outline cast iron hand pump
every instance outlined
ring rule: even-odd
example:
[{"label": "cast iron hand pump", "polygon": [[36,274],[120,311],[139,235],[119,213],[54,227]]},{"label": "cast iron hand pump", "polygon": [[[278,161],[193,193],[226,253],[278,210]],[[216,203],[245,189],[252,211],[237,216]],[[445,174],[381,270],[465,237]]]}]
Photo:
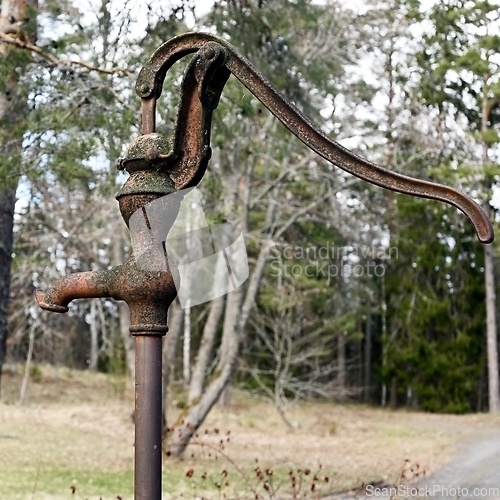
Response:
[{"label": "cast iron hand pump", "polygon": [[[386,170],[354,154],[323,134],[233,47],[226,41],[213,35],[201,33],[190,33],[174,38],[160,46],[141,70],[135,89],[142,100],[142,135],[131,144],[124,159],[117,161],[118,168],[127,170],[130,175],[117,196],[121,213],[127,226],[132,215],[140,210],[149,229],[152,225],[151,217],[165,218],[165,212],[146,211],[145,206],[163,197],[170,221],[175,220],[183,195],[177,191],[196,186],[201,181],[211,155],[210,140],[211,117],[227,80],[231,73],[251,92],[296,136],[319,155],[347,172],[379,186],[406,194],[443,201],[457,207],[472,221],[480,241],[486,243],[493,241],[493,231],[489,219],[474,200],[453,188],[412,178]],[[70,301],[80,298],[107,297],[126,301],[131,311],[131,333],[136,338],[136,430],[135,453],[135,500],[160,500],[161,494],[161,338],[167,331],[167,310],[176,295],[175,281],[178,277],[176,268],[170,261],[164,248],[158,249],[151,240],[151,234],[146,231],[137,237],[139,246],[149,249],[145,255],[149,262],[149,266],[141,266],[134,254],[124,264],[105,271],[75,273],[64,278],[45,292],[37,291],[36,298],[42,308],[55,312],[66,312]],[[185,72],[181,86],[181,96],[174,136],[170,141],[155,132],[156,105],[167,72],[176,61],[191,53],[196,53]]]}]

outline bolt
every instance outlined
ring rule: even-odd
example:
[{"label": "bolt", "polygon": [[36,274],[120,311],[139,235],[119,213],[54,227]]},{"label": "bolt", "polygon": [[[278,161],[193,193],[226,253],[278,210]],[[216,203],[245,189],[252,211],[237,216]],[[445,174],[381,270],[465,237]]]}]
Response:
[{"label": "bolt", "polygon": [[138,90],[141,95],[147,95],[150,91],[149,85],[147,83],[143,83],[138,86]]},{"label": "bolt", "polygon": [[207,47],[205,51],[205,55],[207,59],[212,59],[215,57],[216,53],[213,47]]}]

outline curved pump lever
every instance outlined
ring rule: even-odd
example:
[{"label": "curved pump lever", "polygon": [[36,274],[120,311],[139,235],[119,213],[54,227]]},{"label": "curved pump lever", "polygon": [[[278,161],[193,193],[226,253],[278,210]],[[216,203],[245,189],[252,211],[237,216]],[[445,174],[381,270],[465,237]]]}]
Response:
[{"label": "curved pump lever", "polygon": [[[225,57],[222,63],[261,103],[307,146],[328,161],[349,173],[378,186],[405,194],[442,201],[454,206],[463,212],[473,223],[479,240],[483,243],[490,243],[494,237],[492,225],[488,217],[478,204],[470,197],[456,189],[439,184],[414,178],[387,170],[353,153],[325,135],[317,127],[280,93],[278,89],[261,74],[250,62],[225,40],[214,35],[203,33],[187,33],[171,39],[158,48],[141,70],[136,85],[136,91],[142,99],[143,109],[143,134],[154,132],[156,101],[161,94],[163,82],[169,68],[182,57],[208,47],[221,49]],[[223,91],[224,79],[218,90]],[[203,173],[196,175],[198,182]]]}]

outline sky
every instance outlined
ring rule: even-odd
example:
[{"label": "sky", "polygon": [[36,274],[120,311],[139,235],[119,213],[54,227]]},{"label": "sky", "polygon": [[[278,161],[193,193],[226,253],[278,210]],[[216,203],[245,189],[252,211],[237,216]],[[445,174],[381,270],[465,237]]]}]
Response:
[{"label": "sky", "polygon": [[[209,12],[215,2],[212,0],[196,0],[197,15],[203,15]],[[349,4],[353,8],[363,9],[365,4],[364,0],[344,0],[344,2]],[[425,10],[429,8],[436,3],[437,0],[421,0],[422,9]],[[313,3],[324,4],[324,0],[313,0]]]}]

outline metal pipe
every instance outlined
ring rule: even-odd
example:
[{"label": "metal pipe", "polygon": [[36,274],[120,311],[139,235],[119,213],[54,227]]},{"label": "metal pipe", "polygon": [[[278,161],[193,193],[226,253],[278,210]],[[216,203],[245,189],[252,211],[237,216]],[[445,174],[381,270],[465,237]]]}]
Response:
[{"label": "metal pipe", "polygon": [[135,472],[135,500],[161,500],[162,448],[162,337],[158,335],[135,335]]}]

